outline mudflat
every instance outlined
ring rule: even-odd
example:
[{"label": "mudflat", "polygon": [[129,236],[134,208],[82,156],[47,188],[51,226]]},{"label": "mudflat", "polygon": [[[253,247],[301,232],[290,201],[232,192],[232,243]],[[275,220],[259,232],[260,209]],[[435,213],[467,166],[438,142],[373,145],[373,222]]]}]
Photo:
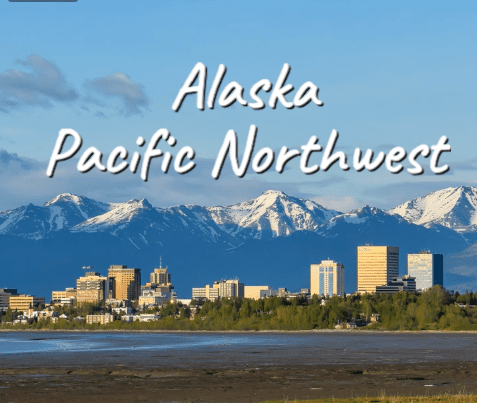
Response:
[{"label": "mudflat", "polygon": [[31,332],[33,333],[1,334],[0,339],[0,402],[66,402],[70,403],[145,402],[204,402],[217,403],[240,402],[259,402],[274,399],[294,399],[391,395],[411,395],[477,393],[477,335],[468,333],[424,334],[378,333],[360,334],[354,333],[286,334],[138,334],[120,333],[84,334]]},{"label": "mudflat", "polygon": [[67,402],[71,403],[100,402],[209,402],[213,403],[242,402],[259,402],[271,399],[300,399],[326,397],[345,397],[391,395],[453,394],[463,391],[477,393],[477,363],[457,361],[444,363],[405,365],[384,364],[380,365],[312,365],[302,366],[299,362],[265,368],[238,367],[234,368],[209,367],[205,362],[201,368],[180,369],[156,367],[144,368],[117,365],[113,367],[89,366],[77,366],[14,368],[0,368],[0,402]]}]

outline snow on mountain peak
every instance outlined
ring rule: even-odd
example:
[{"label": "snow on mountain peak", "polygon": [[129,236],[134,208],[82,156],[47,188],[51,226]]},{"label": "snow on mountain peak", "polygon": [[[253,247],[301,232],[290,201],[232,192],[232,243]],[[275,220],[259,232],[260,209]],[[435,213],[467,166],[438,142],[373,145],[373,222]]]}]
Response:
[{"label": "snow on mountain peak", "polygon": [[79,196],[69,193],[63,193],[56,196],[52,199],[43,205],[46,206],[44,207],[52,205],[59,202],[71,202],[78,205],[82,205],[85,198],[84,196]]},{"label": "snow on mountain peak", "polygon": [[388,211],[391,214],[400,215],[409,222],[419,225],[429,226],[435,224],[441,225],[447,227],[452,228],[459,232],[467,232],[476,230],[477,222],[477,188],[464,186],[453,188],[451,187],[433,192],[421,197],[406,202]]},{"label": "snow on mountain peak", "polygon": [[325,208],[314,202],[297,198],[291,197],[280,191],[268,190],[255,199],[233,205],[227,206],[212,207],[208,208],[211,218],[226,231],[233,235],[237,234],[245,228],[254,232],[256,237],[261,237],[261,232],[270,230],[273,236],[288,235],[296,231],[305,230],[313,231],[322,223],[340,213]]}]

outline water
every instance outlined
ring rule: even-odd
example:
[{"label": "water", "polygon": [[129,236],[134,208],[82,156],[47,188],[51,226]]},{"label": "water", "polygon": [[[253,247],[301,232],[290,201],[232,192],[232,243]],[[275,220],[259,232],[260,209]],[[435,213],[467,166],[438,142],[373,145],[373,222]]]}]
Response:
[{"label": "water", "polygon": [[279,365],[289,362],[311,365],[317,364],[400,363],[432,362],[449,360],[466,361],[477,361],[477,336],[470,333],[362,333],[338,332],[306,333],[193,333],[73,332],[0,332],[0,358],[3,364],[18,365],[49,364],[66,365],[88,362],[92,365],[116,365],[133,364],[147,367],[161,365],[172,367],[199,367],[205,363],[222,367],[249,366],[257,367]]}]

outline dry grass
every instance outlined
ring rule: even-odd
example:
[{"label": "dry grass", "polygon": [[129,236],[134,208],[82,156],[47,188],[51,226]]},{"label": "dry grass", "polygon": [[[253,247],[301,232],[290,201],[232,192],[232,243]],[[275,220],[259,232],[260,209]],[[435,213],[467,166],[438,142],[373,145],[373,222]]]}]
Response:
[{"label": "dry grass", "polygon": [[477,402],[477,395],[460,393],[455,395],[427,396],[405,397],[407,396],[387,396],[371,397],[343,398],[312,399],[310,400],[291,400],[269,401],[263,403],[437,403],[435,402],[444,403],[472,403]]}]

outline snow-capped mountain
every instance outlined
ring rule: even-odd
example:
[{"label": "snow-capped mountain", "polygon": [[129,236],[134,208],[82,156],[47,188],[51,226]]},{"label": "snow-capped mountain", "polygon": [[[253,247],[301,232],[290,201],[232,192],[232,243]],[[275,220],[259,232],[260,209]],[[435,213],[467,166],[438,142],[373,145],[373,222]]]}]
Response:
[{"label": "snow-capped mountain", "polygon": [[21,236],[33,239],[40,239],[50,232],[64,230],[69,230],[79,223],[89,218],[103,213],[110,208],[108,204],[98,202],[83,196],[77,196],[66,193],[57,196],[48,202],[43,206],[35,206],[32,204],[4,212],[0,212],[0,234],[5,234]]},{"label": "snow-capped mountain", "polygon": [[249,236],[256,238],[261,238],[263,234],[269,233],[273,236],[285,236],[297,231],[314,231],[322,224],[340,213],[333,210],[329,210],[312,201],[291,197],[280,191],[269,190],[265,192],[257,198],[249,201],[228,206],[218,207],[211,207],[207,209],[211,217],[220,228],[231,235],[236,235],[244,232]]},{"label": "snow-capped mountain", "polygon": [[[296,231],[314,231],[322,224],[339,213],[325,208],[312,201],[291,197],[280,191],[267,191],[255,199],[233,205],[225,206],[205,207],[192,205],[178,206],[163,209],[154,207],[146,200],[131,200],[125,203],[99,203],[83,197],[66,194],[60,195],[44,205],[49,209],[43,212],[48,218],[41,220],[40,228],[35,233],[35,239],[54,229],[44,225],[44,221],[58,222],[57,228],[67,228],[73,232],[107,232],[116,236],[122,233],[134,231],[133,237],[139,234],[146,243],[146,236],[157,236],[171,232],[187,232],[188,235],[201,236],[212,242],[227,242],[231,245],[236,245],[246,239],[253,238],[257,239],[289,235]],[[8,233],[10,227],[5,226],[4,233]],[[71,205],[74,209],[65,209]],[[30,206],[44,211],[40,207]],[[66,217],[66,210],[71,217]]]},{"label": "snow-capped mountain", "polygon": [[[292,197],[278,191],[268,191],[254,199],[233,205],[209,207],[186,205],[163,208],[154,207],[146,200],[131,200],[124,203],[100,203],[82,196],[62,194],[41,206],[27,205],[0,214],[0,267],[9,268],[2,271],[2,286],[20,288],[22,292],[31,292],[46,295],[53,287],[59,289],[73,285],[83,265],[93,265],[103,274],[112,263],[141,268],[145,279],[161,255],[170,267],[179,296],[189,297],[191,287],[200,286],[221,278],[237,276],[247,284],[268,284],[274,287],[306,288],[309,281],[309,265],[328,258],[339,261],[346,266],[345,285],[346,292],[354,292],[356,288],[356,246],[366,244],[398,246],[400,251],[400,274],[406,271],[406,254],[426,249],[445,255],[445,274],[452,280],[445,280],[445,286],[476,282],[477,255],[471,241],[476,233],[464,232],[474,225],[476,191],[473,187],[442,190],[404,204],[388,212],[368,205],[344,214],[329,210],[312,201]],[[24,286],[24,278],[29,278],[31,288]]]},{"label": "snow-capped mountain", "polygon": [[409,222],[428,227],[432,225],[441,225],[459,232],[473,232],[477,231],[477,187],[463,187],[449,188],[433,192],[425,196],[417,198],[402,204],[393,209],[387,211],[391,214],[395,214],[401,216]]}]

